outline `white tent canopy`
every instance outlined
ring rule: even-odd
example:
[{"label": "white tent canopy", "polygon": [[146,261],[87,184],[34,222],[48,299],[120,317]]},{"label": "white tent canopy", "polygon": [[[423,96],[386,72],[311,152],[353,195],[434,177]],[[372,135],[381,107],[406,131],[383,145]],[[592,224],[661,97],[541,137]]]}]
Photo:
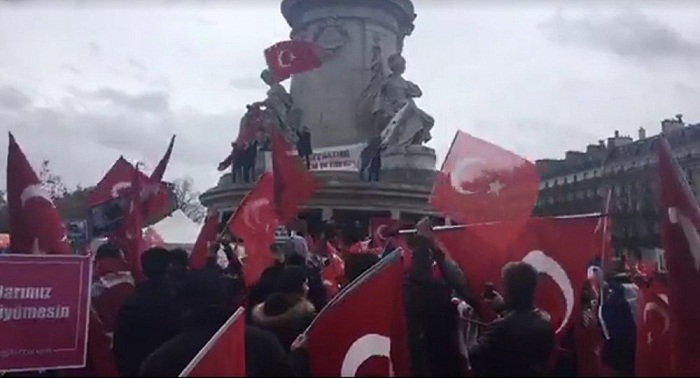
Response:
[{"label": "white tent canopy", "polygon": [[191,220],[180,210],[177,210],[170,215],[151,227],[159,234],[166,244],[173,245],[193,245],[195,242],[200,230],[201,226]]}]

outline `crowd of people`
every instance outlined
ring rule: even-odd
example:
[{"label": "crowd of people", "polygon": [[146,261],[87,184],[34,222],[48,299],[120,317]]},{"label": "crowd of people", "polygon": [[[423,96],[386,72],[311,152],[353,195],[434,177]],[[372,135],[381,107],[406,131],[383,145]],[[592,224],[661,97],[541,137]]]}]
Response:
[{"label": "crowd of people", "polygon": [[[365,250],[372,242],[356,226],[341,228],[326,224],[322,230],[308,236],[298,226],[284,244],[269,246],[275,263],[266,269],[254,285],[246,287],[241,257],[226,237],[210,244],[207,265],[201,269],[190,269],[188,252],[181,249],[150,248],[141,255],[141,268],[147,280],[136,284],[120,247],[108,242],[97,249],[95,256],[95,275],[92,287],[93,309],[113,338],[113,354],[119,376],[177,376],[240,305],[246,309],[245,354],[247,376],[311,376],[310,364],[303,332],[337,291],[362,274],[393,250],[392,239],[398,237],[394,231],[383,235],[384,250],[369,252]],[[438,248],[424,220],[407,242],[412,252],[410,265],[405,272],[405,292],[408,340],[413,376],[463,376],[469,367],[474,376],[576,376],[575,358],[560,358],[555,367],[550,361],[556,345],[553,324],[548,314],[534,306],[538,274],[530,265],[520,262],[508,263],[502,272],[503,294],[493,291],[483,293],[484,301],[478,299],[459,267]],[[605,288],[611,293],[603,299],[607,302],[607,331],[611,333],[603,349],[603,361],[614,371],[624,375],[633,375],[635,338],[633,317],[619,296],[632,282],[627,275],[610,276]],[[466,356],[458,337],[461,317],[466,306],[472,314],[480,312],[479,303],[486,303],[499,317],[483,329],[479,337],[468,345]],[[329,288],[321,271],[339,257],[344,261],[344,270],[336,272],[340,288]],[[589,290],[582,300],[584,318],[595,319],[591,305],[596,299]],[[230,263],[224,267],[217,263],[217,254],[222,248]],[[93,360],[89,357],[84,376],[94,374]],[[602,272],[593,261],[593,274],[601,278]]]}]

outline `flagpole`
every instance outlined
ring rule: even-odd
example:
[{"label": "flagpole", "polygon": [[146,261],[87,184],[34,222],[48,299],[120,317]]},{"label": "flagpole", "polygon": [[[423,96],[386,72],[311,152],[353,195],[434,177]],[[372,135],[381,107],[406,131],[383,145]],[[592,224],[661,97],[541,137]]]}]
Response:
[{"label": "flagpole", "polygon": [[[437,232],[463,229],[480,226],[491,225],[496,224],[501,222],[484,222],[482,223],[478,223],[463,225],[465,224],[455,225],[448,225],[436,226],[432,227],[432,232]],[[575,219],[596,217],[600,217],[606,215],[599,212],[595,213],[591,213],[579,214],[560,216],[550,217],[556,219]],[[407,235],[416,233],[416,229],[402,229],[397,232],[401,235]]]}]

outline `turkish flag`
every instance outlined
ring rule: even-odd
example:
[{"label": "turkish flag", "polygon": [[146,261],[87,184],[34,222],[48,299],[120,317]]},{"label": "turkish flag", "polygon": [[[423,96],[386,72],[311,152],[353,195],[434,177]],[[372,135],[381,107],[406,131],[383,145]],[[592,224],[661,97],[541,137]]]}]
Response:
[{"label": "turkish flag", "polygon": [[250,141],[256,137],[256,133],[263,130],[263,111],[259,105],[255,104],[253,105],[248,105],[248,111],[245,125],[241,125],[237,139],[234,143],[240,148],[245,148]]},{"label": "turkish flag", "polygon": [[273,176],[268,172],[261,175],[254,189],[244,197],[235,212],[229,220],[228,227],[231,233],[237,237],[243,239],[246,256],[244,267],[244,277],[248,284],[256,282],[263,270],[275,262],[268,247],[275,241],[275,231],[277,224],[277,211],[274,205],[274,185]]},{"label": "turkish flag", "polygon": [[[122,157],[120,157],[95,187],[88,194],[88,207],[95,207],[118,198],[129,196],[131,191],[131,185],[137,170],[134,166]],[[166,183],[153,180],[141,172],[138,172],[139,179],[142,184],[142,195],[141,204],[144,208],[143,213],[144,220],[154,222],[159,220],[172,211],[174,204],[172,191]],[[160,161],[159,167],[167,162]],[[165,157],[169,160],[168,151]],[[162,168],[157,168],[156,174]]]},{"label": "turkish flag", "polygon": [[636,377],[673,376],[671,350],[672,346],[671,327],[671,314],[669,305],[668,292],[666,285],[658,277],[651,280],[648,286],[641,286],[637,312],[639,316],[637,329],[636,366]]},{"label": "turkish flag", "polygon": [[331,246],[329,242],[325,242],[327,246],[328,251],[327,255],[328,261],[327,265],[321,270],[321,277],[329,299],[338,294],[340,284],[344,282],[345,276],[345,264],[342,258],[337,253],[333,247]]},{"label": "turkish flag", "polygon": [[[587,267],[593,256],[593,246],[597,241],[594,232],[599,216],[587,216],[585,217],[551,218],[530,218],[513,241],[504,249],[499,249],[481,239],[472,237],[473,233],[481,235],[497,234],[503,228],[499,223],[475,225],[460,229],[449,229],[435,233],[439,243],[460,266],[477,292],[484,292],[486,282],[492,282],[498,287],[501,282],[501,270],[510,261],[525,261],[537,269],[541,276],[536,295],[536,304],[551,315],[553,324],[559,337],[563,337],[574,323],[580,307],[580,299],[584,283],[587,278]],[[489,308],[484,303],[480,308]],[[487,313],[484,317],[494,316]]]},{"label": "turkish flag", "polygon": [[276,127],[272,127],[272,170],[274,178],[274,201],[279,217],[280,224],[286,224],[295,218],[298,212],[299,208],[311,199],[317,189],[317,184],[315,178],[306,168],[298,156],[290,154],[292,150],[291,146],[286,142]]},{"label": "turkish flag", "polygon": [[133,277],[139,282],[145,278],[142,270],[140,259],[141,254],[146,248],[146,244],[143,237],[143,219],[141,203],[142,173],[137,169],[134,170],[130,187],[130,198],[129,211],[126,216],[123,227],[118,234],[118,238],[121,239],[126,247],[126,254],[128,262],[131,264]]},{"label": "turkish flag", "polygon": [[449,150],[441,170],[436,177],[430,201],[434,208],[460,223],[469,224],[508,221],[500,224],[499,232],[479,235],[475,229],[474,236],[483,238],[498,248],[505,248],[516,235],[529,218],[538,196],[539,177],[535,165],[523,158],[498,146],[472,136],[462,131],[458,131]]},{"label": "turkish flag", "polygon": [[10,249],[13,253],[32,254],[72,254],[72,250],[68,241],[60,216],[49,193],[44,189],[37,175],[11,133],[9,133],[9,142],[7,164],[7,194],[9,215],[10,237]]},{"label": "turkish flag", "polygon": [[296,40],[278,42],[264,51],[264,53],[267,64],[277,81],[282,81],[288,78],[292,75],[309,71],[320,67],[322,63],[320,58],[321,50],[319,46],[313,42]]},{"label": "turkish flag", "polygon": [[673,362],[675,376],[700,376],[700,310],[700,297],[695,293],[700,293],[700,236],[697,232],[700,228],[700,210],[696,199],[677,161],[673,156],[669,145],[663,135],[660,139],[658,152],[661,195],[662,241],[668,272],[668,296],[670,308]]},{"label": "turkish flag", "polygon": [[388,234],[400,227],[400,221],[385,217],[372,217],[369,222],[371,241],[371,247],[383,249],[391,238]]},{"label": "turkish flag", "polygon": [[400,254],[393,253],[375,265],[345,288],[327,304],[306,332],[307,333],[312,376],[343,377],[373,377],[408,376],[410,372],[403,294],[403,271]]},{"label": "turkish flag", "polygon": [[209,251],[209,243],[215,242],[218,233],[219,219],[219,215],[217,211],[211,211],[207,216],[193,247],[189,259],[189,265],[191,269],[201,269],[205,267]]},{"label": "turkish flag", "polygon": [[236,311],[197,354],[179,376],[184,377],[246,377],[245,331],[245,322],[244,309],[241,307]]}]

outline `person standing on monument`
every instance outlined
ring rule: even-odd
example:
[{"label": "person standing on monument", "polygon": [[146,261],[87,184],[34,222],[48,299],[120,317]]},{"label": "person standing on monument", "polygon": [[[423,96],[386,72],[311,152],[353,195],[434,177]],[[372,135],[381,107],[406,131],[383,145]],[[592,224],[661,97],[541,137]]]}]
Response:
[{"label": "person standing on monument", "polygon": [[361,151],[361,162],[360,179],[363,181],[374,182],[378,182],[380,177],[381,163],[381,153],[387,147],[382,144],[381,137],[376,136],[370,139],[366,147]]},{"label": "person standing on monument", "polygon": [[309,129],[307,126],[303,126],[301,129],[296,131],[298,139],[296,146],[298,154],[304,161],[307,169],[310,169],[310,157],[312,153],[311,138],[311,134]]},{"label": "person standing on monument", "polygon": [[244,183],[248,183],[255,180],[255,168],[257,157],[258,144],[257,140],[253,139],[254,140],[249,141],[244,151],[243,156],[241,167],[243,179]]}]

